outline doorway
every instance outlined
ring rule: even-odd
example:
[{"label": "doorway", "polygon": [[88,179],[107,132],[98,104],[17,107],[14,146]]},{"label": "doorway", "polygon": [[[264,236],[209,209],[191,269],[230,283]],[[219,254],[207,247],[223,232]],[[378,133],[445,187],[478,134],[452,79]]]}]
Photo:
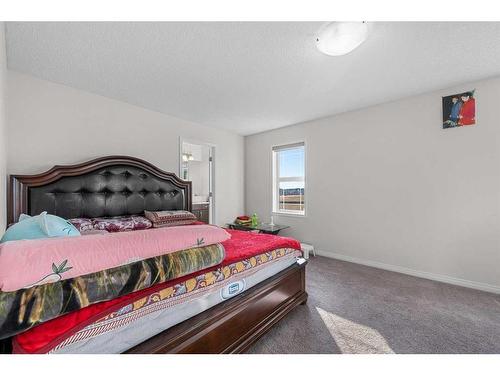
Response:
[{"label": "doorway", "polygon": [[184,139],[180,138],[180,150],[179,175],[182,179],[187,180],[192,182],[192,191],[193,213],[197,216],[198,220],[210,224],[215,223],[214,176],[214,166],[215,146],[207,143]]}]

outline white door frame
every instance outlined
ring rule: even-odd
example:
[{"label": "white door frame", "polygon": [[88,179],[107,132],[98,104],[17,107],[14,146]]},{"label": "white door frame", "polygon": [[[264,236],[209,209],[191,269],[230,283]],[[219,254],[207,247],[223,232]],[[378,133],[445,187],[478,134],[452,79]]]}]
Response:
[{"label": "white door frame", "polygon": [[182,179],[182,153],[183,143],[187,143],[209,147],[209,154],[212,159],[210,165],[211,165],[209,179],[209,186],[211,194],[209,198],[209,223],[212,224],[216,223],[215,196],[215,190],[216,186],[215,182],[216,154],[216,145],[211,143],[206,142],[190,138],[186,138],[181,136],[179,138],[179,161],[178,163],[179,167],[178,176]]}]

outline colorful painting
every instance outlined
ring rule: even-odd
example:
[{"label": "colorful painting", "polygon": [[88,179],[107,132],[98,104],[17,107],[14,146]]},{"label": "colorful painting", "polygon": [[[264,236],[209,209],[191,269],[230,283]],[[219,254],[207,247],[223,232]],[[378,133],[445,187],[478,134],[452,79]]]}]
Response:
[{"label": "colorful painting", "polygon": [[443,112],[443,129],[465,126],[476,125],[476,107],[475,90],[470,91],[448,96],[442,98]]}]

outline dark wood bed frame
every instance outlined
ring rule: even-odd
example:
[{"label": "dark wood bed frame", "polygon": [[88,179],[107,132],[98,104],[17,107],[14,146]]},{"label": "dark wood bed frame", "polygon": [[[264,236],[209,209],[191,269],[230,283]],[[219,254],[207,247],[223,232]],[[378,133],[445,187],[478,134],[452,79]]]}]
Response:
[{"label": "dark wood bed frame", "polygon": [[[240,353],[246,350],[267,331],[295,307],[300,304],[306,304],[307,294],[305,290],[305,264],[295,264],[250,289],[195,316],[170,328],[130,349],[126,353],[142,354],[165,353]],[[191,183],[178,178],[174,173],[166,172],[141,159],[125,156],[109,156],[76,165],[54,167],[47,172],[35,175],[10,175],[8,194],[8,223],[14,223],[21,213],[28,213],[29,188],[45,185],[68,176],[80,176],[104,167],[118,165],[129,165],[143,169],[161,179],[171,182],[185,191],[185,207],[191,211]],[[2,345],[9,346],[8,342]]]},{"label": "dark wood bed frame", "polygon": [[135,167],[145,170],[158,178],[169,182],[181,189],[185,192],[185,209],[192,212],[192,183],[181,179],[174,173],[164,171],[150,163],[141,159],[127,156],[108,156],[95,159],[75,165],[57,165],[45,172],[33,175],[10,175],[7,195],[7,221],[9,224],[17,221],[21,213],[28,214],[28,199],[29,189],[33,187],[38,187],[46,185],[66,177],[81,176],[105,167],[111,167],[117,165],[123,165]]}]

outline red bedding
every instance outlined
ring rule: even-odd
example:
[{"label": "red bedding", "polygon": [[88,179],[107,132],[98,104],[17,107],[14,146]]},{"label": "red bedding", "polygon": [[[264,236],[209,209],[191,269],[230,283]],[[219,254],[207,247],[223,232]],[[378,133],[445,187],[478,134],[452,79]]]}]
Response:
[{"label": "red bedding", "polygon": [[[106,302],[98,303],[41,324],[13,338],[14,353],[45,353],[71,335],[102,317],[115,310],[147,295],[202,273],[209,271],[209,268],[201,271],[136,292]],[[271,250],[282,248],[291,248],[300,250],[300,243],[291,238],[233,230],[227,230],[233,237],[223,242],[226,253],[226,257],[222,263],[212,269],[231,264]]]}]

